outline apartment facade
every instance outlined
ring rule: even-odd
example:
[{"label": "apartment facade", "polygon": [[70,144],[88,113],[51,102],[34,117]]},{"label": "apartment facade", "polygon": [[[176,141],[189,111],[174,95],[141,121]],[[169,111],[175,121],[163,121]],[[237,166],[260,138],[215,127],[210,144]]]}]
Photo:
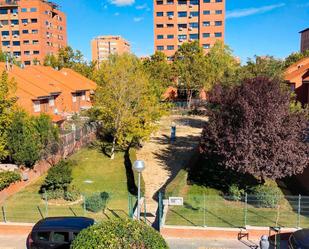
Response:
[{"label": "apartment facade", "polygon": [[66,15],[60,11],[58,5],[46,0],[0,0],[0,41],[1,50],[26,66],[42,63],[46,55],[51,54],[56,54],[60,48],[67,46]]},{"label": "apartment facade", "polygon": [[120,55],[126,53],[130,53],[131,49],[130,43],[124,39],[120,36],[115,36],[109,35],[107,36],[100,36],[95,38],[91,41],[92,57],[92,61],[96,61],[98,63],[98,67],[102,62],[102,61],[107,60],[110,55],[113,54],[118,54]]},{"label": "apartment facade", "polygon": [[165,53],[170,61],[180,45],[181,46],[184,42],[190,42],[198,39],[200,45],[205,49],[206,53],[217,40],[224,40],[225,16],[225,0],[154,0],[154,41],[155,51],[161,51]]},{"label": "apartment facade", "polygon": [[306,52],[304,51],[309,50],[309,28],[306,29],[301,31],[300,30],[301,38],[301,52]]}]

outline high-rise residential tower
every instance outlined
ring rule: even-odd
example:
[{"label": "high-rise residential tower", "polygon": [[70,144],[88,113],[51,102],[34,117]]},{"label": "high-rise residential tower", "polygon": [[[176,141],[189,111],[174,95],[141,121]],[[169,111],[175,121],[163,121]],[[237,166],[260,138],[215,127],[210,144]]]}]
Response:
[{"label": "high-rise residential tower", "polygon": [[118,54],[120,55],[126,53],[130,53],[131,49],[130,43],[124,39],[120,36],[116,36],[109,35],[105,36],[100,36],[95,38],[91,41],[92,57],[92,61],[96,61],[98,63],[98,67],[102,61],[107,60],[110,55],[113,54]]},{"label": "high-rise residential tower", "polygon": [[25,65],[37,64],[43,62],[45,56],[49,54],[56,54],[60,48],[67,46],[66,23],[66,17],[64,13],[60,11],[58,6],[56,4],[46,0],[0,0],[0,14],[1,50],[6,53],[11,57],[15,57],[15,59]]},{"label": "high-rise residential tower", "polygon": [[309,50],[309,28],[306,29],[301,31],[300,30],[301,38],[301,52],[306,52],[304,51]]},{"label": "high-rise residential tower", "polygon": [[198,39],[200,44],[206,51],[218,40],[224,41],[225,13],[225,0],[154,0],[154,41],[155,51],[163,51],[170,60],[177,50],[179,46],[185,42],[190,42]]}]

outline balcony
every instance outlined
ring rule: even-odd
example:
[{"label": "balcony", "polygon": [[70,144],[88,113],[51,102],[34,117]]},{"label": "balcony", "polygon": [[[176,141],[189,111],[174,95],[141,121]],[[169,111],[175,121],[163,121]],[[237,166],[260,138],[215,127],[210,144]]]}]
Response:
[{"label": "balcony", "polygon": [[18,4],[19,0],[0,0],[0,7],[3,6],[18,6]]}]

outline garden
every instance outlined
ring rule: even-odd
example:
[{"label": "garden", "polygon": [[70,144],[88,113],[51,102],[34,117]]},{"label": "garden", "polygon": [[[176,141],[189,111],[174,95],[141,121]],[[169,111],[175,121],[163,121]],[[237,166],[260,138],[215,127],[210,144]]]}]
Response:
[{"label": "garden", "polygon": [[[131,150],[129,156],[124,152],[118,152],[113,160],[106,156],[97,148],[84,148],[65,161],[61,161],[55,166],[50,169],[48,173],[32,184],[13,196],[7,199],[2,205],[3,207],[2,220],[13,222],[35,222],[44,217],[51,216],[87,216],[99,220],[112,217],[127,217],[129,212],[128,207],[129,187],[131,192],[134,191],[134,179],[132,179],[133,172],[127,167],[128,161],[135,161],[135,151]],[[133,203],[135,197],[130,195]],[[128,185],[128,181],[132,185],[133,187]],[[132,178],[128,180],[127,176]]]}]

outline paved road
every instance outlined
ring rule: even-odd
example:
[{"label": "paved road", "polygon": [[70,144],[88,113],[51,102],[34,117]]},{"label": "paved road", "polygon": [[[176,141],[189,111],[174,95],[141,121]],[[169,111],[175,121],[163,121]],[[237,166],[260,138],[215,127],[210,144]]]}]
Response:
[{"label": "paved road", "polygon": [[5,235],[7,236],[1,235],[0,236],[0,249],[25,249],[26,247],[25,242],[26,244],[26,236],[21,235],[17,236],[11,236]]}]

